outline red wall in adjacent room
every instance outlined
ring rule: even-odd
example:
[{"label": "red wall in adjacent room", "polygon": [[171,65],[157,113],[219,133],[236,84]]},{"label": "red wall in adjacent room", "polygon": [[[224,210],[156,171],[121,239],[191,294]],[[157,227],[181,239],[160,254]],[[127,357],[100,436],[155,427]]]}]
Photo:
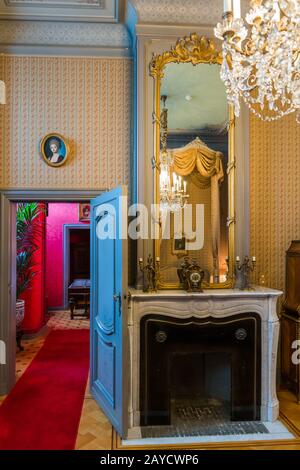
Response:
[{"label": "red wall in adjacent room", "polygon": [[61,308],[64,302],[63,299],[63,228],[64,224],[79,224],[79,203],[48,203],[48,211],[46,235],[46,290],[47,304],[48,308]]},{"label": "red wall in adjacent room", "polygon": [[39,248],[34,257],[35,264],[34,269],[37,273],[33,280],[32,279],[31,287],[24,292],[20,297],[21,299],[25,300],[25,316],[22,325],[23,333],[34,333],[40,330],[40,328],[45,324],[45,307],[46,309],[45,300],[45,215],[44,213],[40,215],[39,219],[44,228],[38,244]]}]

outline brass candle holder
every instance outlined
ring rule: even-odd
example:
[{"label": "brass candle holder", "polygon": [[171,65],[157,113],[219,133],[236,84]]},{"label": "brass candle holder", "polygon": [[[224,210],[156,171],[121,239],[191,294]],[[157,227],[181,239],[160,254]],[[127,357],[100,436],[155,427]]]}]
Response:
[{"label": "brass candle holder", "polygon": [[226,273],[226,281],[229,281],[229,257],[227,257],[225,258],[226,268],[227,266]]},{"label": "brass candle holder", "polygon": [[240,278],[240,287],[239,285],[240,290],[253,290],[253,289],[250,283],[250,274],[254,271],[256,264],[256,258],[254,257],[253,256],[251,260],[249,256],[245,256],[243,263],[242,264],[238,255],[236,258],[236,269],[238,273],[239,271],[241,275]]},{"label": "brass candle holder", "polygon": [[[151,255],[148,255],[147,262],[145,266],[142,258],[139,259],[139,267],[144,276],[144,292],[156,292],[158,289],[159,278],[160,268],[160,259],[156,257],[156,261],[154,261]],[[147,283],[145,283],[145,276],[147,279]]]}]

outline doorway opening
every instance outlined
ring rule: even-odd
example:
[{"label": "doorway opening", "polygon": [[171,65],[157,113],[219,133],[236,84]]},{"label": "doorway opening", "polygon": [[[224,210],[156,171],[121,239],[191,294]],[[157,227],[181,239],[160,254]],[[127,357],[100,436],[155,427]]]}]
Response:
[{"label": "doorway opening", "polygon": [[[76,436],[80,437],[80,419],[84,414],[90,402],[86,400],[89,368],[90,321],[84,316],[71,319],[69,308],[65,309],[64,300],[64,226],[68,224],[83,227],[83,233],[90,233],[89,212],[90,201],[99,195],[102,191],[76,191],[6,191],[1,194],[0,214],[1,218],[1,262],[0,307],[5,326],[2,330],[2,336],[7,345],[6,365],[0,369],[0,401],[7,394],[6,407],[2,407],[1,424],[8,422],[11,430],[4,445],[10,446],[12,441],[19,439],[23,442],[19,422],[28,410],[33,410],[30,429],[26,426],[26,432],[34,446],[37,441],[46,449],[45,440],[58,448],[73,449],[76,443]],[[39,223],[38,235],[35,246],[32,270],[34,274],[32,278],[33,284],[27,294],[27,318],[25,313],[24,333],[21,343],[25,350],[19,352],[16,346],[16,317],[17,225],[16,216],[17,206],[32,204],[40,212],[35,216]],[[89,273],[85,271],[78,261],[69,265],[73,278],[79,275],[87,282]],[[53,436],[60,437],[59,442],[53,443],[54,439],[49,440],[49,428],[54,429]],[[64,439],[61,438],[61,422],[64,423],[63,431]],[[73,236],[79,234],[75,231],[71,235],[73,247]],[[86,237],[78,241],[86,244]],[[76,306],[77,314],[82,309]],[[14,393],[9,393],[14,385]],[[98,406],[95,402],[95,408],[98,413]],[[71,257],[75,251],[71,248]],[[12,410],[17,410],[12,417]],[[80,210],[80,206],[84,206],[84,210]],[[75,217],[65,217],[71,214]]]},{"label": "doorway opening", "polygon": [[64,246],[63,262],[64,268],[64,308],[65,310],[69,308],[69,291],[70,287],[74,282],[76,286],[89,287],[90,281],[90,228],[89,224],[64,224],[63,242]]},{"label": "doorway opening", "polygon": [[[16,332],[17,342],[16,367],[17,377],[22,373],[39,349],[45,339],[52,330],[62,329],[66,330],[89,329],[90,289],[90,227],[88,203],[73,202],[29,201],[19,201],[15,203],[16,219],[16,243],[17,247],[16,258],[16,279],[17,303],[20,313],[17,319]],[[85,208],[84,214],[82,210],[83,204]]]}]

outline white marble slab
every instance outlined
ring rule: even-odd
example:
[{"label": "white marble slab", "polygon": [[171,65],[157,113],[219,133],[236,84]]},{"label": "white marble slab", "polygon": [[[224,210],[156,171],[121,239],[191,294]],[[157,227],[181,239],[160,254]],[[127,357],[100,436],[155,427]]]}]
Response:
[{"label": "white marble slab", "polygon": [[160,290],[156,292],[144,292],[140,290],[130,289],[132,299],[146,300],[147,299],[186,298],[194,298],[199,299],[215,297],[236,297],[240,298],[259,297],[277,297],[283,293],[283,292],[274,289],[258,286],[254,286],[252,290],[228,289],[205,289],[200,293],[196,293],[187,292],[184,290]]}]

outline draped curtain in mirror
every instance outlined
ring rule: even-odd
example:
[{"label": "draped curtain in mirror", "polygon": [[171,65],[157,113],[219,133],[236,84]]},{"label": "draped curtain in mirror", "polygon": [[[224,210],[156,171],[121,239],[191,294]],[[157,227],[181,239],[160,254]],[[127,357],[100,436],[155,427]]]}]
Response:
[{"label": "draped curtain in mirror", "polygon": [[172,170],[179,175],[184,177],[190,175],[193,181],[199,188],[203,189],[211,186],[211,217],[212,239],[212,249],[214,268],[219,268],[220,236],[220,197],[219,186],[224,178],[224,174],[222,160],[222,153],[214,151],[198,138],[181,148],[170,150],[174,162]]}]

